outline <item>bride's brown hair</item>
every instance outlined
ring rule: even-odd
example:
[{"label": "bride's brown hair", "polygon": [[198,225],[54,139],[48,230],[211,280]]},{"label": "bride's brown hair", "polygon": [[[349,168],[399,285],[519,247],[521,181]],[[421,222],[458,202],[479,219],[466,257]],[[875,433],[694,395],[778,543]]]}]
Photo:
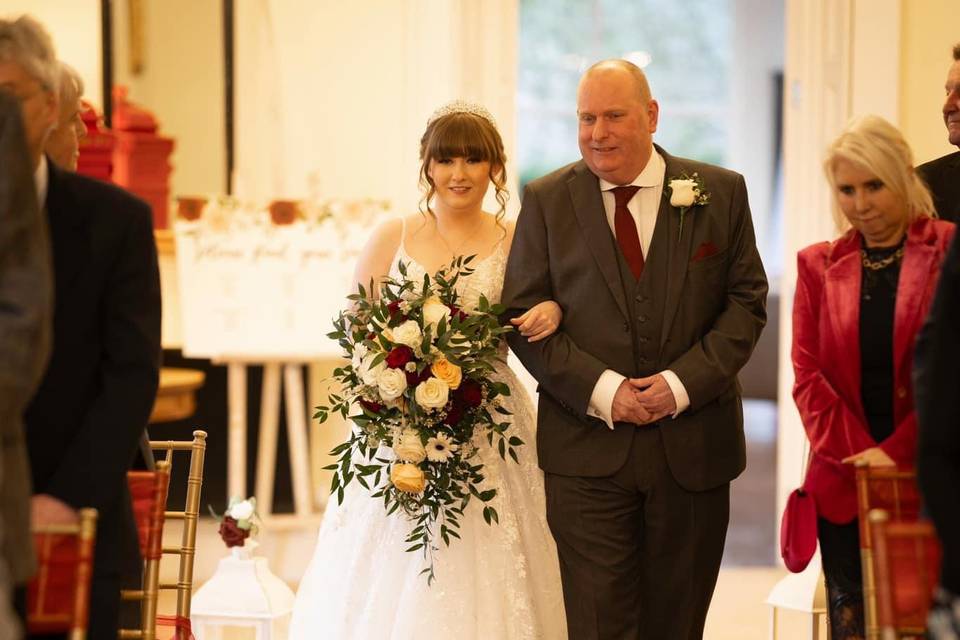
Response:
[{"label": "bride's brown hair", "polygon": [[490,162],[489,178],[495,189],[495,197],[499,205],[496,219],[498,226],[505,214],[509,193],[506,188],[506,158],[502,138],[493,124],[484,117],[465,112],[455,112],[437,118],[428,124],[420,142],[420,184],[424,194],[420,203],[420,212],[435,216],[429,204],[436,193],[436,187],[428,172],[432,161],[461,157]]}]

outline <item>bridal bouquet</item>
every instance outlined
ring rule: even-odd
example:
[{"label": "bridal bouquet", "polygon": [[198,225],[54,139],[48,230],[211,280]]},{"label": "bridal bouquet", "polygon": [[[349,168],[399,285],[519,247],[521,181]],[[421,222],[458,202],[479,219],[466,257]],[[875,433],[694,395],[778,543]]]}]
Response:
[{"label": "bridal bouquet", "polygon": [[413,522],[406,540],[408,552],[422,550],[427,560],[427,582],[434,580],[433,557],[437,535],[446,545],[459,536],[459,521],[471,501],[481,502],[486,523],[498,522],[497,512],[489,503],[498,492],[485,481],[482,464],[476,460],[477,445],[483,437],[506,459],[507,454],[517,462],[517,448],[525,443],[508,433],[509,413],[499,401],[511,391],[492,376],[504,333],[511,328],[499,326],[500,305],[492,305],[481,295],[474,306],[461,299],[455,288],[459,279],[472,273],[470,258],[459,257],[432,278],[427,274],[421,282],[409,279],[401,262],[399,279],[386,279],[375,297],[372,285],[349,297],[351,308],[340,313],[329,336],[338,341],[350,363],[333,371],[342,391],[329,395],[328,406],[317,407],[316,418],[323,422],[334,412],[354,423],[350,438],[330,452],[340,460],[325,468],[334,471],[331,490],[342,503],[345,487],[355,480],[383,501],[388,515],[400,512]]}]

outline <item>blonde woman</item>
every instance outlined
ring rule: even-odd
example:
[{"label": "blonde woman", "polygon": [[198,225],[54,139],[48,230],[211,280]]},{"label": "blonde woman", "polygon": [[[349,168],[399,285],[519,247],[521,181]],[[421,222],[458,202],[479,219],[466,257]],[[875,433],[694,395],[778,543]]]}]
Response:
[{"label": "blonde woman", "polygon": [[832,242],[822,242],[803,249],[798,256],[798,277],[794,305],[792,357],[796,376],[794,397],[813,450],[804,486],[814,497],[818,514],[818,532],[829,603],[832,639],[864,637],[863,603],[853,462],[864,461],[871,465],[912,467],[915,459],[917,432],[911,377],[914,343],[933,296],[942,261],[955,229],[952,223],[936,220],[930,194],[914,170],[911,151],[898,130],[880,117],[869,116],[853,121],[828,149],[824,170],[832,191],[835,217],[844,234]]}]

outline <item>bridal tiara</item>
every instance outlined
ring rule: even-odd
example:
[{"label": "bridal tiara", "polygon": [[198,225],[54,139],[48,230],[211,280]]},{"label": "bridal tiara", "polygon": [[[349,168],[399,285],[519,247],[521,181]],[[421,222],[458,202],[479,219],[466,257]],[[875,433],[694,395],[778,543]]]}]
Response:
[{"label": "bridal tiara", "polygon": [[441,117],[459,113],[465,113],[480,117],[487,120],[495,129],[497,125],[491,113],[484,107],[480,104],[459,99],[446,103],[433,112],[427,122],[427,127]]}]

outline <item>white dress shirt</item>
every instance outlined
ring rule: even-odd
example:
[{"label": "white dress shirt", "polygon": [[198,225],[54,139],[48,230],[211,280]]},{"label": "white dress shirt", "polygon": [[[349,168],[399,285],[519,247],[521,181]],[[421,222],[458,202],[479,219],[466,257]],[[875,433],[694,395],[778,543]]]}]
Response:
[{"label": "white dress shirt", "polygon": [[[652,149],[650,159],[641,173],[629,184],[641,187],[626,205],[636,224],[644,257],[648,254],[657,219],[665,178],[665,161],[656,150]],[[625,376],[608,369],[602,373],[593,390],[587,412],[589,415],[602,419],[611,430],[614,426],[612,416],[612,405],[614,397]],[[676,406],[674,417],[689,407],[689,398],[684,386],[676,374],[669,369],[660,372],[674,395]],[[602,179],[599,180],[607,220],[611,230],[616,236],[615,221],[616,202],[612,189],[621,186]]]}]

